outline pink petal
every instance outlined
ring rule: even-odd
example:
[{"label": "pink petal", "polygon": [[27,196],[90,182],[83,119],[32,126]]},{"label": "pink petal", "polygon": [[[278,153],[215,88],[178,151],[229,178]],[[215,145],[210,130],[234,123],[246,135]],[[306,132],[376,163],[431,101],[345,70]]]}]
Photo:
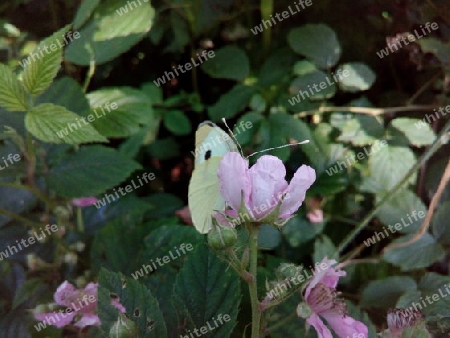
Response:
[{"label": "pink petal", "polygon": [[90,283],[85,286],[85,287],[81,292],[79,297],[76,302],[79,302],[74,304],[79,308],[81,312],[85,313],[89,313],[95,311],[97,306],[97,300],[98,302],[97,295],[98,283]]},{"label": "pink petal", "polygon": [[[307,300],[309,295],[311,291],[318,283],[322,283],[331,288],[336,288],[339,278],[346,275],[346,272],[342,270],[337,270],[331,266],[337,264],[336,260],[329,260],[326,256],[318,266],[317,264],[314,273],[314,275],[309,282],[306,287],[305,295],[304,299]],[[324,267],[324,269],[321,268]]]},{"label": "pink petal", "polygon": [[218,175],[221,195],[232,209],[239,211],[241,204],[242,190],[243,192],[244,202],[247,206],[250,194],[250,181],[248,173],[248,160],[244,159],[238,152],[228,152],[221,160],[218,171]]},{"label": "pink petal", "polygon": [[80,291],[75,288],[72,284],[67,281],[64,281],[57,289],[54,295],[54,299],[57,304],[62,306],[71,307],[71,303],[75,302],[77,298],[80,294]]},{"label": "pink petal", "polygon": [[110,302],[112,303],[110,304],[117,308],[120,312],[125,313],[126,311],[125,307],[120,303],[120,299],[116,298],[118,299],[114,299]]},{"label": "pink petal", "polygon": [[63,312],[55,312],[45,313],[35,314],[34,317],[36,320],[44,322],[48,325],[50,325],[54,326],[58,328],[61,328],[65,326],[70,325],[73,319],[77,313],[73,311],[69,311],[71,312],[69,313],[65,311],[61,311]]},{"label": "pink petal", "polygon": [[100,320],[98,316],[94,314],[90,313],[87,313],[83,315],[81,319],[76,322],[74,326],[81,328],[83,328],[87,326],[100,325]]},{"label": "pink petal", "polygon": [[76,198],[72,200],[72,204],[75,206],[80,207],[84,207],[93,205],[99,200],[95,197],[85,197],[81,198]]},{"label": "pink petal", "polygon": [[287,189],[286,193],[286,197],[283,201],[281,205],[280,214],[280,218],[286,218],[290,217],[293,213],[297,211],[302,204],[305,198],[306,192],[314,182],[316,178],[315,170],[309,166],[303,165],[296,171]]},{"label": "pink petal", "polygon": [[319,223],[323,222],[323,211],[320,209],[316,209],[307,213],[307,217],[311,223]]},{"label": "pink petal", "polygon": [[314,313],[306,320],[308,324],[312,325],[316,330],[318,335],[318,338],[333,338],[333,337],[330,331],[319,317],[317,314]]},{"label": "pink petal", "polygon": [[258,159],[256,163],[250,168],[249,173],[251,180],[251,185],[252,189],[251,194],[251,200],[250,205],[252,210],[251,211],[255,216],[256,219],[262,219],[272,211],[279,203],[288,186],[288,185],[285,179],[286,171],[283,162],[275,156],[265,155]]},{"label": "pink petal", "polygon": [[366,325],[348,316],[343,317],[341,314],[334,312],[327,312],[322,314],[322,315],[339,337],[344,337],[342,338],[351,337],[359,337],[360,334],[363,334],[365,338],[368,338],[368,329]]}]

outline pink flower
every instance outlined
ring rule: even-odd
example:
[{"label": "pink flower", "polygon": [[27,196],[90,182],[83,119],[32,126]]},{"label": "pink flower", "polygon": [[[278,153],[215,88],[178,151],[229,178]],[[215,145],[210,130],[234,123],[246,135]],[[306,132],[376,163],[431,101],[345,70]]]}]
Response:
[{"label": "pink flower", "polygon": [[[64,281],[55,292],[54,297],[56,304],[66,307],[64,311],[44,313],[35,314],[34,316],[36,320],[45,322],[46,324],[55,326],[59,328],[72,324],[80,329],[92,325],[99,325],[100,321],[96,313],[97,311],[97,293],[98,283],[88,283],[85,288],[80,290],[75,288],[71,283]],[[125,313],[125,309],[120,303],[117,298],[110,303],[123,313]]]},{"label": "pink flower", "polygon": [[254,222],[273,222],[278,223],[287,221],[302,204],[307,190],[316,179],[315,171],[311,167],[303,165],[297,170],[289,185],[285,179],[286,171],[281,160],[276,157],[268,155],[263,156],[249,169],[248,160],[243,158],[239,153],[229,152],[223,158],[219,166],[218,173],[221,194],[227,203],[233,209],[226,212],[230,217],[239,217],[245,214]]},{"label": "pink flower", "polygon": [[[332,267],[337,262],[334,260],[328,260],[325,256],[320,265],[326,264],[327,268],[322,270],[318,266],[313,277],[304,287],[304,299],[306,303],[311,311],[306,320],[308,324],[312,325],[316,329],[319,338],[332,338],[333,336],[320,317],[324,318],[339,337],[344,338],[357,336],[361,334],[368,338],[368,329],[366,325],[348,316],[346,306],[344,302],[336,297],[338,294],[335,289],[340,277],[346,275],[345,271],[337,270]],[[302,304],[300,304],[297,310],[299,316],[301,316]]]},{"label": "pink flower", "polygon": [[313,223],[319,223],[323,222],[323,210],[319,209],[315,209],[310,211],[309,211],[306,216],[312,224]]},{"label": "pink flower", "polygon": [[93,205],[99,200],[95,197],[84,197],[80,198],[76,198],[72,200],[72,204],[75,206],[80,207],[84,207]]},{"label": "pink flower", "polygon": [[402,337],[404,329],[415,326],[423,319],[423,314],[420,310],[414,309],[410,308],[406,309],[401,308],[393,309],[389,309],[387,315],[387,319],[388,327],[392,337]]}]

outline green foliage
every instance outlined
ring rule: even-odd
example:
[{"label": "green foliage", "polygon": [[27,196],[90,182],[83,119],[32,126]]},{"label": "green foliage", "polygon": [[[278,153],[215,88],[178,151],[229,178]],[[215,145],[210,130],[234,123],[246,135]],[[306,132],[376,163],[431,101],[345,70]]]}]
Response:
[{"label": "green foliage", "polygon": [[[37,95],[41,93],[50,86],[58,71],[62,60],[62,48],[64,45],[64,35],[70,30],[68,25],[41,42],[32,54],[32,60],[28,57],[28,64],[24,67],[23,76],[23,84],[30,94]],[[36,61],[33,57],[36,56]],[[42,56],[45,52],[45,56]]]},{"label": "green foliage", "polygon": [[140,168],[139,164],[120,154],[115,150],[101,146],[82,147],[77,153],[65,155],[61,161],[50,168],[46,178],[49,186],[62,196],[69,197],[79,197],[99,194],[117,185],[123,181],[135,170]]},{"label": "green foliage", "polygon": [[[179,314],[179,321],[186,323],[185,328],[186,332],[192,331],[193,329],[203,327],[207,322],[216,329],[203,335],[206,337],[229,337],[236,323],[240,302],[240,284],[239,277],[234,273],[227,269],[227,265],[223,262],[210,250],[204,245],[199,245],[196,249],[194,253],[190,256],[177,277],[174,289],[174,304]],[[224,316],[227,315],[231,318],[219,326],[213,322],[220,315]]]},{"label": "green foliage", "polygon": [[84,7],[80,7],[77,17],[80,21],[76,21],[77,26],[81,25],[84,17],[88,16],[87,12],[92,12],[88,21],[84,23],[82,29],[79,31],[80,37],[74,40],[67,46],[66,53],[66,58],[77,65],[86,66],[93,62],[97,64],[102,64],[111,60],[130,49],[134,45],[141,40],[150,29],[153,23],[154,11],[149,2],[142,1],[138,8],[130,8],[129,5],[121,0],[107,0],[95,7],[95,2]]},{"label": "green foliage", "polygon": [[13,111],[23,111],[27,110],[28,106],[28,100],[27,93],[22,84],[16,77],[9,67],[2,64],[0,64],[0,76],[2,80],[0,87],[0,106],[8,110]]},{"label": "green foliage", "polygon": [[207,62],[202,65],[202,69],[209,75],[214,78],[221,78],[235,80],[244,80],[248,75],[250,69],[249,60],[245,53],[242,49],[232,46],[227,46],[216,51],[216,55]]},{"label": "green foliage", "polygon": [[112,300],[118,298],[120,302],[126,309],[126,316],[136,324],[138,337],[150,338],[151,337],[167,337],[167,330],[157,301],[148,289],[133,279],[121,276],[119,273],[110,272],[102,268],[99,274],[99,290],[98,294],[99,300],[99,314],[102,324],[102,329],[104,333],[110,333],[111,328],[118,319],[120,313],[115,307],[110,304]]}]

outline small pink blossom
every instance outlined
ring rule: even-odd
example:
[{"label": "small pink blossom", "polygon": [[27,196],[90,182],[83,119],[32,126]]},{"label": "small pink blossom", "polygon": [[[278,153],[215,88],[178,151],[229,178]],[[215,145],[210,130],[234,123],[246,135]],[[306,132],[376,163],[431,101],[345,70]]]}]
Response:
[{"label": "small pink blossom", "polygon": [[83,197],[81,198],[76,198],[72,200],[72,204],[75,206],[80,207],[84,207],[93,205],[98,202],[98,199],[95,197]]},{"label": "small pink blossom", "polygon": [[314,209],[316,210],[311,210],[311,211],[307,213],[306,217],[308,218],[311,223],[319,223],[323,222],[323,210],[319,209]]},{"label": "small pink blossom", "polygon": [[239,217],[241,213],[248,214],[252,221],[261,222],[274,222],[278,223],[287,221],[302,204],[305,198],[306,192],[316,179],[315,171],[311,167],[303,165],[297,170],[289,185],[285,179],[286,171],[281,160],[274,156],[267,155],[263,156],[250,168],[248,160],[243,158],[239,153],[229,152],[223,158],[219,166],[218,173],[221,194],[232,210],[227,210],[227,215],[234,217]]},{"label": "small pink blossom", "polygon": [[392,337],[402,337],[403,331],[407,328],[412,327],[418,324],[423,318],[423,314],[420,310],[416,309],[409,308],[409,309],[398,308],[396,309],[389,309],[387,315],[387,319],[388,327]]},{"label": "small pink blossom", "polygon": [[[65,280],[57,289],[54,295],[54,300],[56,304],[67,308],[58,312],[41,313],[33,315],[37,321],[44,321],[46,324],[55,326],[59,328],[72,324],[81,329],[87,326],[100,325],[100,321],[97,315],[97,295],[98,283],[88,283],[84,289],[76,289],[72,284]],[[125,313],[125,308],[120,304],[119,299],[115,299],[110,303],[123,313]]]},{"label": "small pink blossom", "polygon": [[[304,287],[304,299],[311,311],[311,313],[306,320],[308,324],[312,325],[316,329],[319,338],[331,338],[333,337],[330,331],[323,322],[321,318],[325,319],[338,336],[342,338],[357,336],[361,334],[368,338],[368,329],[366,325],[348,316],[346,306],[344,302],[336,297],[338,294],[335,289],[337,285],[339,278],[346,275],[345,271],[335,269],[332,266],[336,264],[336,260],[329,260],[325,257],[319,265],[325,264],[329,268],[325,269],[316,268],[315,274],[309,282]],[[300,317],[301,306],[299,304],[298,313]]]}]

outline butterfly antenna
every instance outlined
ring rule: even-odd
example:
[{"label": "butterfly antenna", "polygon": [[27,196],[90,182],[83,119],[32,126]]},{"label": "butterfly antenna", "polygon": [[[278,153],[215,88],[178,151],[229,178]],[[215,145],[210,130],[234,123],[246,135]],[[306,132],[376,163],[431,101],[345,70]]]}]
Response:
[{"label": "butterfly antenna", "polygon": [[234,134],[227,124],[226,120],[224,119],[226,118],[222,118],[222,122],[223,122],[230,133],[231,135],[238,147],[242,156],[244,156],[243,153],[242,149]]},{"label": "butterfly antenna", "polygon": [[306,144],[310,142],[309,140],[307,140],[300,142],[296,143],[283,145],[281,146],[270,148],[255,152],[247,156],[247,158],[248,158],[256,154],[269,151],[270,150],[272,150],[286,147],[291,146],[297,145]]}]

